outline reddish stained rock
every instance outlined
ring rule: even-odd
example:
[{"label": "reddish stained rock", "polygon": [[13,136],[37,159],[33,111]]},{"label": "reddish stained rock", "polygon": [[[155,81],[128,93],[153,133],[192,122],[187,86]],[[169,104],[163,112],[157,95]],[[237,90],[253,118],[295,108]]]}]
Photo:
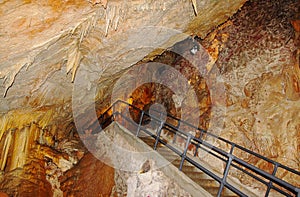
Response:
[{"label": "reddish stained rock", "polygon": [[0,192],[0,197],[8,197],[8,195],[6,193],[2,192]]},{"label": "reddish stained rock", "polygon": [[110,196],[110,195],[115,184],[114,179],[114,169],[111,167],[106,165],[102,162],[96,158],[90,153],[87,153],[82,159],[75,167],[68,171],[60,178],[61,185],[61,189],[64,193],[64,196]]}]

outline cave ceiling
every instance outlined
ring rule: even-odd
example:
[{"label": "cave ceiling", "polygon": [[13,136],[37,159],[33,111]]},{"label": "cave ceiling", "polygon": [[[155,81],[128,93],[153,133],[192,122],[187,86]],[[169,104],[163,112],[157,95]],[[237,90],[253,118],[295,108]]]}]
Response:
[{"label": "cave ceiling", "polygon": [[[157,1],[153,2],[137,1],[109,1],[105,3],[98,1],[89,2],[83,0],[74,2],[57,0],[44,2],[34,1],[2,1],[1,6],[0,37],[2,45],[0,50],[1,88],[2,97],[0,111],[5,112],[18,108],[35,107],[60,104],[70,101],[77,71],[80,66],[82,70],[101,73],[104,68],[111,75],[135,63],[153,51],[153,56],[161,51],[155,51],[158,46],[165,48],[189,35],[198,35],[203,38],[211,29],[224,21],[241,7],[245,0],[228,2],[218,1],[200,1],[193,6],[193,1]],[[156,31],[150,31],[149,27],[157,27]],[[163,26],[165,32],[159,35],[158,34]],[[122,62],[121,57],[125,55],[126,62]],[[91,80],[91,86],[96,86],[95,78],[95,82]],[[197,9],[198,17],[194,16]],[[140,47],[144,48],[139,50],[134,49]],[[185,34],[180,36],[178,32]]]}]

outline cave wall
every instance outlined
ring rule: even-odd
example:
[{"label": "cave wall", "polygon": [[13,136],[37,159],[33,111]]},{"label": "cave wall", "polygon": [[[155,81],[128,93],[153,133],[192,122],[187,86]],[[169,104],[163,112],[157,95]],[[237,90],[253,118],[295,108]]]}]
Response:
[{"label": "cave wall", "polygon": [[[245,0],[224,2],[210,1],[159,1],[154,2],[134,1],[66,1],[58,0],[42,2],[25,0],[23,1],[4,1],[0,3],[0,38],[2,45],[0,52],[0,80],[2,84],[0,90],[2,94],[0,107],[1,117],[0,142],[1,182],[0,187],[2,191],[14,196],[60,196],[71,191],[70,186],[74,189],[85,178],[75,172],[76,176],[80,181],[74,183],[57,177],[64,176],[69,177],[68,171],[81,162],[85,165],[84,156],[87,151],[80,141],[76,130],[82,130],[73,123],[72,112],[76,111],[75,116],[80,115],[84,112],[90,115],[88,108],[90,101],[95,102],[99,114],[106,106],[110,105],[109,100],[111,84],[121,75],[123,70],[140,60],[150,52],[149,59],[163,50],[153,50],[159,45],[166,43],[163,48],[170,46],[184,38],[165,34],[151,33],[150,28],[138,35],[139,31],[130,32],[130,28],[141,28],[147,26],[158,26],[172,29],[189,34],[197,34],[203,38],[213,28],[224,21],[241,7]],[[157,44],[146,50],[137,50],[131,51],[127,47],[128,41],[139,41],[147,37],[150,43],[155,39]],[[85,113],[82,119],[83,124],[91,121]],[[107,74],[99,77],[105,69]],[[127,60],[121,59],[125,55]],[[109,168],[105,165],[103,169]]]},{"label": "cave wall", "polygon": [[[299,53],[299,30],[295,23],[299,24],[299,1],[248,1],[242,9],[229,20],[207,36],[202,43],[216,60],[216,65],[219,69],[223,79],[226,90],[226,115],[220,118],[224,119],[223,131],[219,135],[234,142],[299,171],[300,167],[299,154],[300,150],[299,141],[300,128],[299,115],[300,93],[299,88],[300,82]],[[249,155],[242,151],[237,151],[236,154],[250,163],[259,167],[270,173],[273,171],[273,166],[255,157]],[[277,176],[299,186],[299,176],[284,172],[282,169],[278,171]],[[240,177],[245,183],[253,185],[251,177]]]},{"label": "cave wall", "polygon": [[[300,129],[299,125],[300,81],[299,52],[299,1],[249,1],[234,15],[227,21],[211,32],[204,38],[194,38],[198,43],[203,46],[210,56],[208,60],[199,50],[196,54],[196,65],[203,65],[208,71],[211,65],[218,70],[203,81],[201,86],[201,75],[195,81],[198,71],[193,68],[193,55],[189,52],[193,47],[188,40],[178,43],[171,48],[152,60],[145,60],[135,65],[138,69],[133,69],[126,73],[126,79],[120,79],[123,83],[116,83],[115,89],[120,90],[120,98],[127,100],[141,109],[148,110],[150,104],[157,102],[165,106],[165,110],[177,117],[181,117],[184,112],[174,104],[176,100],[172,91],[172,86],[165,82],[175,80],[167,72],[163,77],[165,81],[161,81],[167,88],[162,85],[150,83],[139,86],[146,76],[154,80],[153,76],[165,72],[155,68],[157,61],[174,68],[189,80],[189,84],[197,94],[202,96],[193,107],[194,100],[189,100],[190,107],[188,111],[200,118],[200,127],[245,147],[266,157],[299,171],[300,167],[299,156],[299,139]],[[234,154],[269,173],[273,172],[275,166],[256,157],[239,150],[235,150]],[[276,176],[294,185],[299,186],[299,176],[279,168]],[[231,174],[238,178],[244,183],[260,189],[265,189],[264,185],[255,183],[252,178],[232,169]],[[200,157],[208,162],[213,163],[218,169],[223,169],[225,164],[208,157],[199,153]],[[209,85],[210,80],[221,80],[221,89],[214,90],[215,86]],[[139,121],[140,114],[132,110],[132,117],[135,122]],[[216,146],[229,150],[230,146],[215,141]],[[185,84],[178,81],[174,83],[178,89],[183,90]],[[174,138],[164,131],[163,136],[170,142]],[[129,86],[137,88],[131,94],[124,90]],[[181,49],[180,55],[172,53],[176,47]],[[195,108],[201,108],[201,114],[193,112]],[[183,95],[182,101],[189,97],[189,93]],[[222,108],[226,110],[219,113],[215,108]],[[187,132],[190,132],[189,128],[181,128]],[[183,140],[181,146],[185,146]]]},{"label": "cave wall", "polygon": [[[155,4],[139,1],[122,2],[116,1],[49,1],[45,2],[31,1],[1,1],[0,39],[2,44],[0,51],[0,75],[2,95],[0,109],[1,113],[0,146],[1,189],[11,195],[59,195],[70,192],[74,195],[71,188],[80,188],[78,183],[87,179],[76,169],[81,169],[79,162],[81,159],[83,172],[89,166],[84,159],[89,157],[75,130],[84,131],[86,125],[95,120],[91,113],[99,114],[112,103],[111,97],[113,90],[122,89],[123,86],[113,86],[127,70],[142,59],[142,63],[160,59],[165,64],[177,67],[182,72],[191,72],[186,61],[163,53],[165,49],[191,35],[210,55],[206,68],[216,67],[219,75],[211,80],[221,80],[225,91],[216,98],[208,81],[199,81],[192,77],[190,82],[201,96],[201,103],[192,107],[201,107],[200,125],[206,129],[217,129],[219,135],[297,170],[300,169],[299,159],[300,145],[299,101],[300,97],[299,44],[299,2],[295,0],[283,1],[249,1],[233,16],[232,16],[246,1],[170,1]],[[269,172],[273,169],[269,164],[240,152],[235,152],[249,162]],[[299,178],[279,170],[278,176],[294,184],[299,185]],[[158,100],[174,111],[174,98]],[[96,162],[90,166],[99,166],[113,174],[112,168]],[[148,103],[147,96],[135,93],[134,97]],[[216,113],[210,109],[215,106],[222,107],[226,112]],[[231,171],[245,183],[251,184],[251,180]],[[78,182],[69,181],[68,177],[77,173]],[[145,26],[156,26],[163,27],[153,31]],[[187,33],[180,37],[172,30]],[[218,119],[216,124],[212,119],[211,113]],[[188,46],[185,53],[192,57]],[[177,108],[173,114],[181,115]],[[166,91],[157,95],[167,94],[172,95]],[[24,187],[20,187],[20,183],[26,183]],[[197,52],[201,61],[202,56]]]}]

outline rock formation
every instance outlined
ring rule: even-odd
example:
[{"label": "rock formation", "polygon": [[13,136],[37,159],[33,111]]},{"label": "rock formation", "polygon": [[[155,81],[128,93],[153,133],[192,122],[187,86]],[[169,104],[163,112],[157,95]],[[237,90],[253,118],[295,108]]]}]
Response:
[{"label": "rock formation", "polygon": [[[193,107],[197,109],[190,118],[205,129],[216,129],[218,134],[263,155],[300,171],[300,132],[299,111],[300,106],[299,17],[299,4],[298,0],[278,1],[238,0],[234,1],[186,0],[181,1],[169,0],[146,1],[88,0],[71,1],[67,0],[54,0],[43,2],[34,0],[4,1],[0,3],[0,82],[1,102],[0,111],[0,196],[60,196],[65,195],[80,196],[84,194],[105,196],[111,194],[115,183],[114,169],[95,159],[88,151],[78,136],[78,132],[85,132],[88,139],[87,126],[110,105],[113,100],[121,96],[142,108],[148,108],[155,102],[163,104],[167,111],[177,116],[185,115],[178,106],[183,100],[187,103],[197,103]],[[146,64],[153,65],[156,61],[178,70],[187,81],[188,87],[192,87],[197,97],[188,97],[191,93],[184,95],[174,95],[171,87],[149,83],[139,87],[128,95],[122,95],[124,87],[129,84],[135,87],[133,80],[139,78],[134,76],[120,86],[117,82],[125,76],[130,76],[130,69]],[[237,153],[251,163],[267,171],[273,171],[267,164],[238,151]],[[278,176],[299,186],[300,180],[279,170]],[[240,177],[239,172],[230,172],[246,184],[252,184],[246,177]],[[204,71],[194,70],[193,65],[199,65]],[[139,74],[151,72],[151,65]],[[199,73],[210,73],[209,77],[202,77]],[[93,179],[93,184],[86,184],[88,179]],[[104,184],[106,188],[96,187]]]}]

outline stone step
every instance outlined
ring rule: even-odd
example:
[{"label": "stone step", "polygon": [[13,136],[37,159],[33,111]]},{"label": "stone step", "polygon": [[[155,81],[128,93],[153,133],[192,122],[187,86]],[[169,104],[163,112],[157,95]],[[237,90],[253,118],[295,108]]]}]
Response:
[{"label": "stone step", "polygon": [[146,137],[144,138],[139,138],[141,139],[148,145],[151,147],[153,147],[155,142],[155,139],[151,137]]},{"label": "stone step", "polygon": [[213,196],[217,196],[219,188],[220,187],[206,186],[208,187],[204,186],[200,186],[203,188]]},{"label": "stone step", "polygon": [[178,155],[171,150],[166,147],[162,147],[164,148],[158,148],[157,151],[163,156],[178,156],[179,158],[179,155]]},{"label": "stone step", "polygon": [[203,187],[219,187],[219,183],[213,179],[208,179],[196,178],[192,178],[190,177],[192,180]]},{"label": "stone step", "polygon": [[195,169],[192,170],[194,171],[190,170],[186,170],[186,175],[190,177],[191,179],[195,179],[210,180],[214,180],[214,179],[210,177],[210,176],[203,172],[199,171]]},{"label": "stone step", "polygon": [[[220,184],[215,180],[210,177],[207,179],[209,177],[205,177],[208,176],[204,173],[194,173],[197,174],[192,176],[186,175],[188,176],[196,183],[206,190],[207,191],[214,196],[216,196],[219,190]],[[238,195],[226,188],[224,188],[221,196],[228,197],[237,197]],[[205,178],[201,178],[204,174]],[[200,177],[197,177],[198,176]]]},{"label": "stone step", "polygon": [[[156,139],[152,137],[144,137],[140,138],[142,140],[148,145],[151,147],[154,147]],[[164,145],[159,142],[157,146],[158,150],[160,147],[164,147]],[[164,139],[162,139],[163,141],[167,143],[168,142]]]},{"label": "stone step", "polygon": [[[179,166],[181,162],[181,157],[180,159],[179,155],[177,159],[172,161],[172,164],[176,166]],[[192,166],[195,167],[193,165],[186,161],[184,161],[183,166]]]},{"label": "stone step", "polygon": [[[192,165],[186,161],[184,161],[182,169],[183,174],[184,173],[196,183],[202,187],[207,191],[214,196],[216,196],[219,190],[219,183],[208,175],[203,172]],[[166,147],[160,145],[160,146],[157,147],[158,154],[159,153],[166,159],[172,163],[175,167],[179,168],[181,160],[180,156],[175,153]],[[144,137],[146,138],[141,138],[146,144],[152,147],[154,147],[155,141],[155,139],[151,137]],[[221,196],[228,197],[234,197],[238,196],[226,188],[224,188]]]},{"label": "stone step", "polygon": [[[186,163],[188,162],[184,162],[182,169],[182,171],[186,173],[187,174],[192,174],[201,173],[205,174],[203,172],[199,171],[198,171],[196,167],[189,164]],[[176,167],[179,168],[180,166],[180,162],[182,161],[178,160],[174,160],[173,162],[172,160],[172,164]]]},{"label": "stone step", "polygon": [[179,156],[168,156],[163,158],[165,158],[165,159],[172,163],[177,160],[178,160]]},{"label": "stone step", "polygon": [[[212,195],[215,196],[217,196],[219,189],[219,187],[217,187],[207,186],[209,187],[201,186]],[[229,190],[230,189],[224,188],[221,194],[222,197],[238,197],[238,195]]]}]

